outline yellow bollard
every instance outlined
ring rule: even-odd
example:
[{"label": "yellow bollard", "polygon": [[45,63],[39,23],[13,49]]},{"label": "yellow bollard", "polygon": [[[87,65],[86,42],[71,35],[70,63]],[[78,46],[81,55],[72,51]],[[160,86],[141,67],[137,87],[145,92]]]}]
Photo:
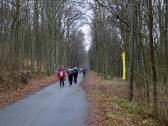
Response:
[{"label": "yellow bollard", "polygon": [[126,65],[126,54],[125,50],[122,54],[123,66],[123,80],[126,80],[127,79],[126,72],[127,72]]}]

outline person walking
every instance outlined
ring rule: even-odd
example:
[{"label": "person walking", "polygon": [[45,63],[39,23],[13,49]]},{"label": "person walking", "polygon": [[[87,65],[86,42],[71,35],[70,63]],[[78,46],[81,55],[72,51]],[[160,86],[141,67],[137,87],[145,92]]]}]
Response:
[{"label": "person walking", "polygon": [[78,71],[78,68],[76,67],[74,67],[74,75],[73,73],[74,79],[74,83],[77,84]]},{"label": "person walking", "polygon": [[64,86],[64,80],[66,77],[66,71],[62,68],[60,67],[57,72],[57,76],[60,81],[60,87],[63,86]]},{"label": "person walking", "polygon": [[73,79],[74,69],[68,69],[67,71],[69,83],[70,87],[71,86],[73,82]]},{"label": "person walking", "polygon": [[83,75],[83,77],[85,77],[87,72],[87,67],[85,65],[82,69]]}]

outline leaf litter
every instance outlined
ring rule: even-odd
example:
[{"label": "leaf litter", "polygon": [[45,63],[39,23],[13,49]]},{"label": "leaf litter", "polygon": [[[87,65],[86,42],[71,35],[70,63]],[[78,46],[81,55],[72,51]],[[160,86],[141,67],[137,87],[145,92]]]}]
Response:
[{"label": "leaf litter", "polygon": [[83,86],[86,91],[90,105],[89,111],[88,126],[161,126],[158,122],[149,117],[147,113],[143,110],[134,102],[128,102],[127,99],[128,95],[127,94],[128,90],[127,89],[128,85],[126,81],[121,80],[117,79],[113,80],[106,80],[101,77],[99,77],[93,72],[89,72],[86,78],[85,83],[83,83]]}]

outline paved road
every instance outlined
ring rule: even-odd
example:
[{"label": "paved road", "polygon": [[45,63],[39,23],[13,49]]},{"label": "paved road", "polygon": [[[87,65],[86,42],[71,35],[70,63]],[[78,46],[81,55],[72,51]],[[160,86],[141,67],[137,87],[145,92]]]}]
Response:
[{"label": "paved road", "polygon": [[[48,87],[30,96],[11,105],[7,107],[2,110],[0,110],[0,126],[85,126],[87,119],[88,104],[85,93],[79,84],[75,85],[74,84],[71,88],[68,84],[68,82],[67,81],[65,87],[61,88],[58,83],[54,85]],[[80,81],[82,80],[80,76]]]}]

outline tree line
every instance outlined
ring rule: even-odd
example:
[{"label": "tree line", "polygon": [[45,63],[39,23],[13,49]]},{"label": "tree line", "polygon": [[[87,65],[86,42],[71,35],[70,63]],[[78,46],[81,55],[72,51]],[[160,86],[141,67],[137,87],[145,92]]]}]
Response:
[{"label": "tree line", "polygon": [[86,54],[83,42],[84,40],[84,34],[78,28],[79,24],[78,21],[84,18],[81,11],[77,6],[83,6],[80,1],[72,0],[0,0],[0,63],[0,82],[9,83],[8,81],[12,78],[14,79],[21,78],[24,74],[40,73],[44,73],[48,75],[56,70],[59,65],[68,66],[77,66],[83,63]]},{"label": "tree line", "polygon": [[127,72],[129,84],[129,101],[136,100],[141,106],[150,111],[156,117],[166,124],[168,124],[168,92],[167,94],[168,86],[168,44],[168,0],[139,0],[141,1],[133,0],[95,0],[90,2],[90,6],[93,11],[94,18],[93,16],[91,27],[92,41],[91,49],[89,51],[89,55],[91,68],[97,72],[99,76],[102,76],[108,79],[115,77],[121,77],[123,72],[122,67],[122,52],[126,52]]}]

